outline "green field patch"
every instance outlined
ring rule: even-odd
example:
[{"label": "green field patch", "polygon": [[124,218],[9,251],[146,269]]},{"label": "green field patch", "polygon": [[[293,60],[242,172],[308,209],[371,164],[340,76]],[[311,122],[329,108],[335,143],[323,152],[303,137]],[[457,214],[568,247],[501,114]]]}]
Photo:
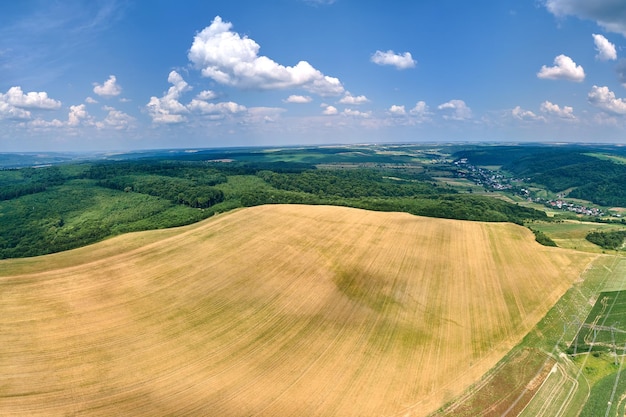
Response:
[{"label": "green field patch", "polygon": [[615,374],[619,368],[615,363],[615,358],[613,355],[606,352],[593,352],[593,353],[577,355],[572,358],[573,363],[578,366],[590,386],[594,386],[599,381],[609,375]]},{"label": "green field patch", "polygon": [[626,344],[626,309],[626,291],[613,291],[611,292],[601,292],[598,297],[593,307],[584,322],[581,326],[574,340],[570,346],[570,351],[575,353],[589,351],[611,351],[616,347],[621,352]]},{"label": "green field patch", "polygon": [[622,164],[626,164],[626,157],[623,157],[618,155],[614,155],[598,153],[586,153],[586,155],[594,157],[603,160],[607,160],[613,162]]},{"label": "green field patch", "polygon": [[606,267],[612,272],[614,279],[609,280],[606,284],[603,290],[606,291],[611,291],[626,290],[626,257],[619,257],[615,256],[615,261],[610,265]]},{"label": "green field patch", "polygon": [[623,230],[625,226],[618,224],[613,224],[573,221],[567,220],[565,221],[541,222],[533,222],[530,228],[543,232],[560,246],[563,248],[580,250],[588,252],[601,253],[603,249],[587,240],[586,237],[590,232],[608,232],[612,231]]},{"label": "green field patch", "polygon": [[600,415],[615,417],[624,415],[626,404],[625,400],[626,386],[626,376],[621,366],[619,371],[607,376],[603,378],[594,385],[587,401],[579,416],[582,417],[594,417]]}]

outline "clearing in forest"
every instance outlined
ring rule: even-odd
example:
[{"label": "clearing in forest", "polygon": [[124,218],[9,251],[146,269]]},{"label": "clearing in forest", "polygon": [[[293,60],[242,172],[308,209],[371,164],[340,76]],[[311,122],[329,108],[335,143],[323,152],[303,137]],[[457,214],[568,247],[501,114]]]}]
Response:
[{"label": "clearing in forest", "polygon": [[458,221],[326,206],[275,205],[233,211],[184,228],[129,234],[77,250],[35,258],[0,261],[0,414],[30,416],[77,414],[88,415],[141,415],[298,416],[427,415],[463,392],[495,365],[544,315],[578,277],[595,255],[538,245],[530,231],[514,224]]}]

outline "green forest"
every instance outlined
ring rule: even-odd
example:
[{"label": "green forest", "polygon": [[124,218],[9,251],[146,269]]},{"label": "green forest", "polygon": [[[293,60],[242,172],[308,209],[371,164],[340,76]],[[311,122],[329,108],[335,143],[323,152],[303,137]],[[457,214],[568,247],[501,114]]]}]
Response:
[{"label": "green forest", "polygon": [[40,255],[75,248],[126,232],[178,226],[191,223],[234,208],[267,204],[328,204],[383,211],[398,211],[427,216],[480,221],[507,221],[522,224],[529,220],[546,219],[544,212],[485,196],[462,194],[447,186],[434,180],[421,170],[397,165],[406,162],[407,158],[381,156],[374,159],[377,164],[364,164],[354,169],[332,168],[323,169],[302,160],[362,161],[370,155],[307,151],[307,156],[297,160],[297,153],[286,154],[287,158],[246,156],[243,160],[199,160],[197,155],[169,158],[155,157],[132,160],[65,163],[47,167],[0,170],[0,217],[2,221],[0,240],[0,259]]},{"label": "green forest", "polygon": [[591,232],[586,235],[586,240],[599,246],[605,249],[609,249],[613,250],[620,249],[623,245],[626,238],[626,230],[615,230],[617,231],[595,232]]},{"label": "green forest", "polygon": [[459,151],[454,156],[458,158],[467,158],[475,164],[482,165],[501,165],[502,169],[516,176],[541,186],[555,193],[568,191],[567,196],[590,201],[603,206],[626,206],[626,160],[622,154],[623,150],[619,148],[573,146],[551,147],[541,146],[515,147],[511,146],[495,147],[485,147]]}]

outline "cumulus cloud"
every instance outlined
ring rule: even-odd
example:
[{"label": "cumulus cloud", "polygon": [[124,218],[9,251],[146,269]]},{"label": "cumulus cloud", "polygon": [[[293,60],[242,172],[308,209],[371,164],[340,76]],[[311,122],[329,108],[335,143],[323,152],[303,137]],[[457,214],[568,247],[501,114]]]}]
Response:
[{"label": "cumulus cloud", "polygon": [[537,115],[533,112],[528,110],[523,110],[520,106],[516,106],[512,111],[511,109],[511,114],[514,118],[520,120],[525,121],[546,120],[542,117]]},{"label": "cumulus cloud", "polygon": [[567,106],[563,106],[562,108],[556,104],[554,104],[549,101],[545,101],[541,104],[540,109],[541,111],[549,115],[557,116],[557,117],[565,119],[575,119],[573,112],[573,107]]},{"label": "cumulus cloud", "polygon": [[195,97],[199,100],[212,100],[216,98],[217,98],[217,94],[214,92],[210,90],[205,90],[198,93],[199,94]]},{"label": "cumulus cloud", "polygon": [[187,106],[190,111],[199,112],[197,113],[208,115],[218,115],[222,116],[226,114],[234,114],[244,112],[246,111],[246,107],[233,102],[210,103],[201,100],[193,99],[189,105]]},{"label": "cumulus cloud", "polygon": [[11,106],[24,109],[40,109],[51,110],[61,108],[61,102],[50,98],[46,92],[32,92],[24,93],[19,85],[9,88],[6,94],[0,93],[0,102],[4,102]]},{"label": "cumulus cloud", "polygon": [[370,57],[370,61],[378,65],[389,65],[394,66],[399,70],[411,68],[415,67],[417,62],[412,58],[411,53],[407,52],[400,54],[396,54],[393,50],[389,50],[385,52],[378,50]]},{"label": "cumulus cloud", "polygon": [[187,117],[191,112],[209,119],[219,119],[223,118],[227,115],[233,115],[247,112],[247,107],[233,102],[226,102],[212,103],[207,101],[217,97],[217,94],[209,90],[202,91],[189,103],[185,105],[180,100],[184,93],[192,89],[179,73],[175,71],[171,71],[168,77],[168,82],[172,85],[162,97],[158,98],[153,96],[150,100],[146,107],[148,114],[152,117],[153,123],[170,124],[181,123],[187,121]]},{"label": "cumulus cloud", "polygon": [[31,115],[30,111],[25,110],[11,105],[5,101],[2,101],[2,98],[0,96],[0,118],[7,119],[30,119]]},{"label": "cumulus cloud", "polygon": [[466,120],[472,118],[472,113],[470,108],[466,104],[463,100],[458,100],[454,99],[456,100],[451,100],[438,106],[438,109],[445,112],[443,116],[444,119],[455,120]]},{"label": "cumulus cloud", "polygon": [[613,60],[617,60],[617,55],[615,45],[602,35],[598,34],[592,34],[595,44],[595,48],[597,52],[596,59],[603,61]]},{"label": "cumulus cloud", "polygon": [[358,96],[352,96],[350,92],[346,92],[344,96],[344,97],[339,100],[339,103],[343,104],[354,105],[358,105],[363,104],[369,102],[369,100],[366,96],[362,95]]},{"label": "cumulus cloud", "polygon": [[552,67],[542,66],[541,70],[537,73],[537,77],[544,79],[550,79],[557,80],[561,79],[570,81],[579,82],[583,81],[585,77],[583,66],[578,65],[569,57],[565,55],[559,55],[554,60],[554,66]]},{"label": "cumulus cloud", "polygon": [[101,121],[95,121],[93,117],[87,112],[85,103],[77,105],[72,105],[70,108],[67,121],[63,121],[56,119],[49,121],[38,118],[29,122],[24,125],[37,129],[62,128],[76,128],[82,126],[93,126],[99,129],[109,129],[122,130],[132,127],[135,120],[135,118],[110,106],[103,106],[103,110],[107,112],[106,117]]},{"label": "cumulus cloud", "polygon": [[160,98],[152,96],[149,102],[146,106],[149,115],[151,116],[154,123],[163,123],[165,124],[180,123],[187,119],[183,115],[189,111],[183,104],[178,101],[183,93],[192,89],[184,80],[180,74],[172,70],[168,76],[168,82],[173,84],[164,95]]},{"label": "cumulus cloud", "polygon": [[391,115],[396,116],[405,116],[406,114],[405,106],[403,105],[392,105],[388,110]]},{"label": "cumulus cloud", "polygon": [[232,23],[223,21],[220,16],[216,16],[211,24],[195,36],[187,57],[196,68],[200,69],[203,76],[210,78],[221,84],[242,88],[259,89],[269,89],[302,88],[310,92],[324,96],[341,95],[345,90],[338,78],[326,76],[306,61],[300,61],[294,66],[284,66],[279,64],[267,57],[258,55],[260,47],[254,40],[232,31]]},{"label": "cumulus cloud", "polygon": [[320,106],[324,108],[322,114],[327,115],[337,115],[338,113],[338,109],[331,105],[323,104]]},{"label": "cumulus cloud", "polygon": [[13,119],[30,119],[32,115],[28,109],[55,110],[61,107],[61,102],[48,97],[47,92],[32,92],[24,93],[19,86],[10,87],[6,94],[0,93],[0,118]]},{"label": "cumulus cloud", "polygon": [[85,100],[86,103],[91,104],[96,104],[99,102],[91,97],[87,97]]},{"label": "cumulus cloud", "polygon": [[574,16],[583,19],[593,20],[599,25],[608,31],[619,33],[626,36],[626,2],[618,0],[545,0],[545,5],[547,9],[557,17]]},{"label": "cumulus cloud", "polygon": [[122,91],[122,89],[117,82],[115,75],[110,75],[108,79],[101,85],[97,83],[92,84],[94,85],[93,90],[95,94],[105,97],[112,97],[120,95]]},{"label": "cumulus cloud", "polygon": [[97,126],[100,128],[106,127],[111,128],[117,130],[123,130],[131,127],[135,119],[131,116],[110,106],[104,106],[103,109],[108,112],[108,113],[103,122],[97,123]]},{"label": "cumulus cloud", "polygon": [[70,106],[70,111],[68,115],[68,123],[67,121],[68,126],[74,127],[80,125],[81,121],[87,119],[89,116],[86,110],[86,104],[81,104],[79,105],[74,105]]},{"label": "cumulus cloud", "polygon": [[360,111],[347,108],[341,113],[342,115],[350,117],[363,118],[367,118],[371,117],[371,111],[366,112],[362,112]]},{"label": "cumulus cloud", "polygon": [[615,94],[606,86],[600,87],[594,85],[588,95],[588,99],[589,103],[609,113],[621,115],[626,115],[626,100],[624,99],[616,98]]},{"label": "cumulus cloud", "polygon": [[284,102],[289,103],[294,103],[301,104],[310,103],[313,99],[309,96],[295,95],[290,95],[286,100],[285,98]]},{"label": "cumulus cloud", "polygon": [[423,101],[418,101],[414,107],[409,111],[412,116],[416,116],[422,118],[426,118],[432,114],[429,110],[429,106]]},{"label": "cumulus cloud", "polygon": [[48,121],[43,119],[38,118],[27,123],[23,125],[26,126],[37,129],[56,128],[60,128],[65,126],[65,123],[57,119],[53,119],[52,121]]}]

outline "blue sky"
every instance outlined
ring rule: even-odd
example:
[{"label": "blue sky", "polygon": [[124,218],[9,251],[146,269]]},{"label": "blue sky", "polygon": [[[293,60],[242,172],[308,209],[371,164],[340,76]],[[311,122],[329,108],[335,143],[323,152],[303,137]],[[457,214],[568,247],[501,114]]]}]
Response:
[{"label": "blue sky", "polygon": [[356,0],[175,0],[132,1],[118,0],[27,0],[0,3],[0,151],[68,151],[343,143],[495,141],[603,142],[626,143],[626,2],[614,0],[489,0],[472,2],[457,0],[392,1]]}]

